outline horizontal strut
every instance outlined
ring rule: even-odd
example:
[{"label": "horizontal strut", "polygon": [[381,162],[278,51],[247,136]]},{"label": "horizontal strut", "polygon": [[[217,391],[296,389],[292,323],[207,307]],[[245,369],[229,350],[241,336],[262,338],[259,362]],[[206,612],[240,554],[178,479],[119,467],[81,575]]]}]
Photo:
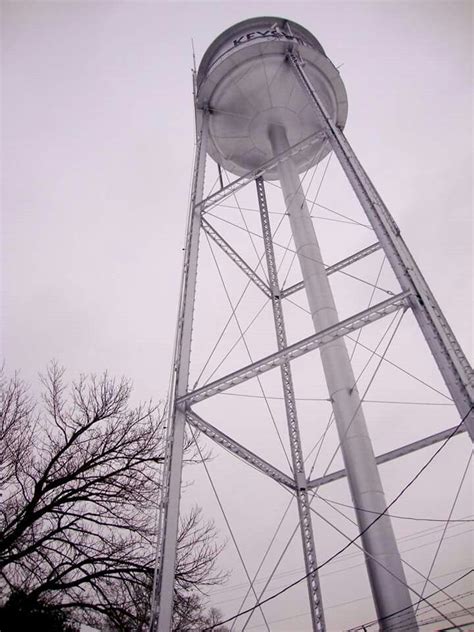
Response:
[{"label": "horizontal strut", "polygon": [[265,174],[265,172],[273,168],[279,163],[298,154],[322,139],[325,135],[321,131],[309,136],[291,147],[286,151],[262,164],[261,166],[249,172],[225,186],[218,191],[196,204],[196,208],[200,208],[202,212],[216,205],[246,185],[253,180]]},{"label": "horizontal strut", "polygon": [[[346,258],[326,268],[326,274],[330,275],[343,269],[379,250],[382,246],[377,242],[361,250]],[[304,282],[301,281],[281,291],[282,299],[304,288]]]},{"label": "horizontal strut", "polygon": [[209,236],[229,257],[246,275],[269,299],[271,295],[270,289],[267,285],[232,247],[205,219],[202,219],[202,226],[204,230]]},{"label": "horizontal strut", "polygon": [[193,411],[188,409],[186,413],[186,418],[188,423],[233,454],[240,458],[277,482],[293,490],[296,487],[294,481],[288,476],[240,444],[230,437],[207,422]]},{"label": "horizontal strut", "polygon": [[181,397],[176,402],[181,405],[185,402],[191,404],[203,400],[227,390],[233,387],[305,354],[331,341],[341,337],[402,308],[407,307],[407,299],[411,292],[406,291],[373,306],[355,315],[287,347],[204,386]]},{"label": "horizontal strut", "polygon": [[[467,431],[467,428],[462,424],[455,433],[455,427],[453,427],[393,450],[376,457],[376,463],[379,465],[387,462],[442,441],[453,435],[453,436]],[[308,482],[308,488],[314,488],[343,478],[347,476],[345,468],[312,480]]]}]

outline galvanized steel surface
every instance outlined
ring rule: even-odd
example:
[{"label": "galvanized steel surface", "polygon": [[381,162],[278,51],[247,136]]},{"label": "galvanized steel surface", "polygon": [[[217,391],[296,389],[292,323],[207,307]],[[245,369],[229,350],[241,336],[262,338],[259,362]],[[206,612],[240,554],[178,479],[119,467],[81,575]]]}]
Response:
[{"label": "galvanized steel surface", "polygon": [[[343,127],[347,117],[347,96],[338,72],[314,36],[297,24],[278,18],[269,17],[252,19],[238,24],[224,32],[208,49],[199,68],[197,86],[197,106],[210,112],[210,135],[209,154],[232,174],[240,175],[257,168],[273,157],[268,135],[268,127],[273,124],[285,125],[291,146],[322,129],[311,105],[310,99],[296,79],[286,58],[288,51],[297,47],[312,82],[337,125]],[[322,138],[316,145],[299,154],[296,163],[299,171],[306,169],[324,158],[331,148]],[[277,180],[277,171],[275,167],[264,174],[266,180]]]}]

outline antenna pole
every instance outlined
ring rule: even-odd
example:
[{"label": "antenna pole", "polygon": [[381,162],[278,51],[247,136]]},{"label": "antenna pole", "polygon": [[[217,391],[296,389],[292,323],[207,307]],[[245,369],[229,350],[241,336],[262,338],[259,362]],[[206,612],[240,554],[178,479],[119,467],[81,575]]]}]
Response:
[{"label": "antenna pole", "polygon": [[201,220],[201,214],[198,205],[202,199],[203,193],[208,132],[208,114],[196,110],[198,124],[195,160],[189,212],[178,321],[178,326],[173,367],[173,375],[174,385],[170,410],[167,456],[164,465],[163,487],[161,491],[161,514],[156,577],[152,602],[155,611],[151,613],[150,632],[169,632],[172,628],[177,543],[186,416],[184,408],[177,405],[177,399],[186,394],[188,388],[194,303],[197,275],[197,266]]}]

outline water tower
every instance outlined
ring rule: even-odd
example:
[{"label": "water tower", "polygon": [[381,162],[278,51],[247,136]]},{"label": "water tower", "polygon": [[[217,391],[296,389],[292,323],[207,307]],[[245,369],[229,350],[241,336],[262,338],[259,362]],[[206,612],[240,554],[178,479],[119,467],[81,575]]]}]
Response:
[{"label": "water tower", "polygon": [[[398,310],[411,309],[455,403],[464,429],[474,438],[472,370],[390,214],[343,134],[347,113],[347,95],[339,74],[314,36],[301,26],[283,18],[261,17],[240,22],[222,33],[206,51],[195,77],[195,100],[197,139],[171,391],[171,409],[167,460],[163,479],[159,545],[151,630],[170,631],[185,428],[186,422],[292,491],[297,501],[313,631],[326,629],[308,494],[316,483],[308,479],[303,460],[290,361],[318,348],[337,427],[345,469],[356,515],[380,629],[418,629],[384,494],[374,454],[344,336]],[[204,229],[250,280],[260,288],[272,305],[277,348],[275,352],[201,387],[190,388],[188,381],[200,234]],[[376,235],[377,243],[339,263],[340,270],[382,248],[400,285],[400,293],[340,321],[328,278],[331,271],[325,266],[298,174],[319,162],[332,150],[337,157]],[[281,374],[291,456],[291,478],[201,418],[193,409],[194,404],[276,368]],[[287,295],[278,278],[264,182],[277,180],[281,186],[302,277],[300,287],[306,294],[315,333],[297,343],[288,345],[282,306]],[[206,222],[206,210],[247,185],[256,186],[268,280],[264,282],[237,252]],[[222,168],[236,178],[204,199],[204,172],[207,153]],[[392,459],[448,437],[446,431],[406,446],[387,457]]]}]

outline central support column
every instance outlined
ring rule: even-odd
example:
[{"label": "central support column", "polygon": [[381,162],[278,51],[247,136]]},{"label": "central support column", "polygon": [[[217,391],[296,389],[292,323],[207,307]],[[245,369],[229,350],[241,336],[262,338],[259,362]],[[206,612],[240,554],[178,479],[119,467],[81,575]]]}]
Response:
[{"label": "central support column", "polygon": [[[376,521],[377,515],[386,511],[386,502],[348,353],[344,341],[340,338],[321,347],[321,359],[341,444],[341,448],[365,553],[366,563],[381,630],[393,630],[402,626],[411,630],[418,630],[401,560],[390,519],[385,514]],[[338,323],[339,319],[315,232],[296,168],[291,157],[278,164],[278,171],[309,305],[315,329],[319,331]],[[277,156],[290,149],[285,129],[279,125],[272,125],[268,131],[274,155]]]}]

